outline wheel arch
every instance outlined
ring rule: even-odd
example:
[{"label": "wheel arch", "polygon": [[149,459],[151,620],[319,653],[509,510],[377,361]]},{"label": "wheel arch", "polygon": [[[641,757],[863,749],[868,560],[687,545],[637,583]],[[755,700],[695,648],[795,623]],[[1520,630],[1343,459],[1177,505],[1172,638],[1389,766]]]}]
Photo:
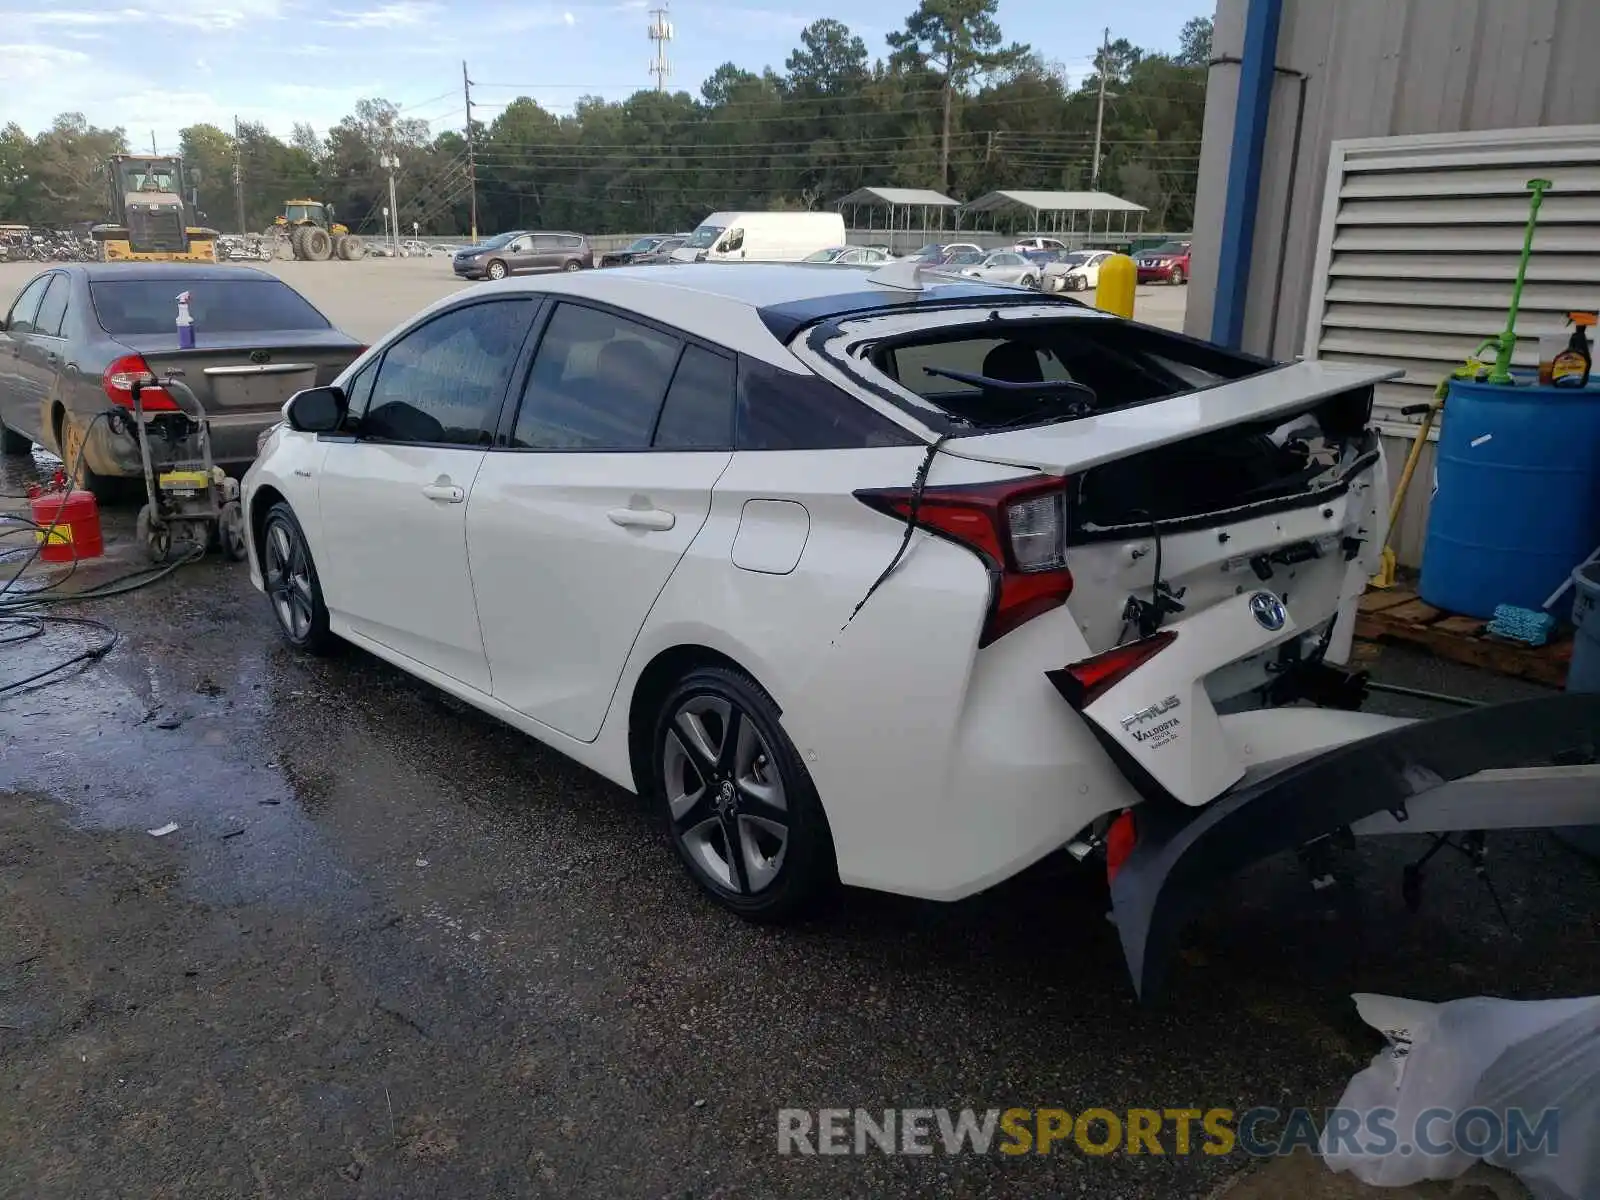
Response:
[{"label": "wheel arch", "polygon": [[251,498],[246,524],[251,546],[253,547],[259,562],[261,539],[267,514],[276,503],[286,502],[286,497],[272,484],[261,484],[255,491]]},{"label": "wheel arch", "polygon": [[750,669],[730,655],[703,644],[686,643],[668,647],[658,652],[644,667],[637,678],[630,697],[627,718],[627,745],[629,769],[635,791],[644,796],[650,787],[650,742],[657,710],[674,684],[691,671],[705,667],[721,667],[736,671],[756,682],[769,697],[781,716],[782,704]]}]

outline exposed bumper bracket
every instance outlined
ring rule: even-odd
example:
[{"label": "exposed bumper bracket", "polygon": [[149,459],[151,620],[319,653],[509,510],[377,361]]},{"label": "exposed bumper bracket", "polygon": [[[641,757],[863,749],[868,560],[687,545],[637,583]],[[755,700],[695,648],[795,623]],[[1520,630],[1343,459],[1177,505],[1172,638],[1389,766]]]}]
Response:
[{"label": "exposed bumper bracket", "polygon": [[1600,761],[1600,694],[1569,693],[1464,711],[1346,743],[1230,793],[1199,809],[1153,798],[1135,810],[1139,841],[1111,882],[1113,913],[1137,994],[1148,1001],[1160,990],[1181,930],[1219,881],[1276,852],[1295,849],[1346,826],[1361,834],[1600,824],[1600,792],[1593,769]]}]

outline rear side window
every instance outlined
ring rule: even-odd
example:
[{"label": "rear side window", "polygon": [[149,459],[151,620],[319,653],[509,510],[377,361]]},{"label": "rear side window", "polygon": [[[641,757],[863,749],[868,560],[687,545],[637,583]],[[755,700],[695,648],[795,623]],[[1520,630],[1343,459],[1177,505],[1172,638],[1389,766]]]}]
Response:
[{"label": "rear side window", "polygon": [[788,372],[757,359],[741,355],[738,366],[736,422],[736,448],[743,450],[801,450],[876,447],[918,444],[915,436],[823,379],[813,375]]},{"label": "rear side window", "polygon": [[564,302],[553,312],[534,358],[513,430],[513,447],[550,450],[628,450],[649,448],[664,397],[677,365],[681,343],[677,339],[615,314]]},{"label": "rear side window", "polygon": [[51,277],[51,282],[34,321],[35,333],[52,337],[59,336],[66,312],[71,283],[65,275],[56,274]]},{"label": "rear side window", "polygon": [[732,447],[735,381],[736,373],[733,360],[692,345],[685,349],[667,394],[654,437],[654,448],[665,450],[726,450]]},{"label": "rear side window", "polygon": [[331,328],[327,319],[291,288],[274,279],[198,279],[164,278],[123,280],[109,279],[91,281],[90,294],[94,310],[103,329],[115,335],[157,334],[175,331],[178,293],[190,293],[190,311],[200,338],[209,333],[240,333],[264,330],[279,331],[325,330]]},{"label": "rear side window", "polygon": [[35,320],[46,290],[54,276],[50,275],[41,275],[26,286],[13,305],[9,314],[8,331],[15,334],[27,334],[35,331]]}]

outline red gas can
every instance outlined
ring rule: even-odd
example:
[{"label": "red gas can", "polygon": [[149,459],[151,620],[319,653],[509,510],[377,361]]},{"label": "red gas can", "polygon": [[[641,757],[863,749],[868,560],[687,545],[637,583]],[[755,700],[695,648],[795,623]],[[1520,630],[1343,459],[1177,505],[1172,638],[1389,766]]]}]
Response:
[{"label": "red gas can", "polygon": [[98,507],[93,495],[82,489],[39,491],[30,498],[32,520],[40,527],[36,532],[36,540],[41,543],[38,559],[50,563],[64,563],[100,557],[104,549]]}]

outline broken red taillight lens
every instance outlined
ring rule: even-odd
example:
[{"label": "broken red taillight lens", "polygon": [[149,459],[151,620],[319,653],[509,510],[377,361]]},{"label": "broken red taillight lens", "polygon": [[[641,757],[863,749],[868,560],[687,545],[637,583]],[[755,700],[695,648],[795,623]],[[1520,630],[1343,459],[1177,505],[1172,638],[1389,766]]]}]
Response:
[{"label": "broken red taillight lens", "polygon": [[1047,675],[1066,701],[1080,711],[1092,704],[1106,692],[1173,642],[1177,635],[1172,631],[1160,631],[1147,638],[1125,644],[1057,670],[1049,671]]},{"label": "broken red taillight lens", "polygon": [[[924,487],[916,513],[916,524],[972,550],[983,559],[993,578],[990,609],[978,644],[984,647],[1036,616],[1066,603],[1074,584],[1066,562],[1067,509],[1065,480],[1038,476],[997,483]],[[904,520],[911,520],[914,488],[861,489],[854,495],[871,507]]]}]

